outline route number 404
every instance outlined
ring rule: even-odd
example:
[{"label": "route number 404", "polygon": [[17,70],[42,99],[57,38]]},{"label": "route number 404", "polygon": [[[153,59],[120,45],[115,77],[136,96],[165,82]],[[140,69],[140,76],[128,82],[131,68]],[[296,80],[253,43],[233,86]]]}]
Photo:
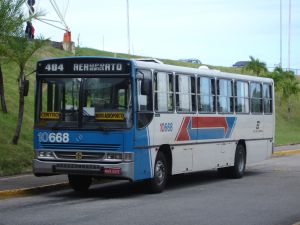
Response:
[{"label": "route number 404", "polygon": [[58,71],[63,72],[64,70],[64,65],[62,64],[58,64],[55,63],[51,64],[46,64],[45,69],[46,71],[51,72],[56,72]]},{"label": "route number 404", "polygon": [[58,143],[68,143],[69,141],[69,133],[51,133],[43,132],[39,132],[38,135],[39,142],[43,142]]}]

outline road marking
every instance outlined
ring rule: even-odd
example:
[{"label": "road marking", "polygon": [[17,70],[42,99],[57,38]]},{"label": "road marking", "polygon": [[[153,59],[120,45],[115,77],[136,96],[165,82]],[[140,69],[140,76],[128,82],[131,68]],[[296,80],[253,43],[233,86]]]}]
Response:
[{"label": "road marking", "polygon": [[283,156],[296,154],[300,154],[300,150],[286,150],[282,151],[277,151],[273,153],[273,156]]}]

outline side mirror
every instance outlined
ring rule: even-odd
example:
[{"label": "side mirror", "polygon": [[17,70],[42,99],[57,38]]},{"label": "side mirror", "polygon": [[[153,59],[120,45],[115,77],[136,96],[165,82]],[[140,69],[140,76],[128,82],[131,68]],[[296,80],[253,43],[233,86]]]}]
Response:
[{"label": "side mirror", "polygon": [[23,94],[24,96],[28,96],[29,88],[29,80],[24,80],[24,85]]}]

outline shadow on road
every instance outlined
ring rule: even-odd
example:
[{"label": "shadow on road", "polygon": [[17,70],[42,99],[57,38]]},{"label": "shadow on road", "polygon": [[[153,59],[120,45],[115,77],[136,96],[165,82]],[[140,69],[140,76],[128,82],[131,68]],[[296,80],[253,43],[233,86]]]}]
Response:
[{"label": "shadow on road", "polygon": [[[92,185],[87,193],[81,194],[75,192],[69,189],[63,192],[57,193],[53,193],[56,197],[71,198],[71,199],[78,198],[87,198],[108,199],[112,199],[133,198],[138,197],[142,195],[149,194],[149,191],[147,187],[147,183],[145,182],[132,183],[128,181],[112,181],[104,184],[98,184]],[[213,183],[217,184],[230,181],[232,179],[226,178],[221,178],[217,171],[203,171],[194,173],[177,175],[170,177],[165,192],[188,188],[195,186],[204,185]],[[246,171],[245,175],[245,179],[250,176],[256,176],[261,174],[263,172],[256,171],[250,170],[252,171]]]}]

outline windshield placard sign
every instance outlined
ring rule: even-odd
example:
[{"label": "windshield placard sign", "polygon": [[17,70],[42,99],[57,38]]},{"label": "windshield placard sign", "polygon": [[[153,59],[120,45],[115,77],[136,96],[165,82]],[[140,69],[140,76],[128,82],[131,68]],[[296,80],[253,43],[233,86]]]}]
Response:
[{"label": "windshield placard sign", "polygon": [[125,116],[124,118],[124,113],[122,112],[97,112],[95,118],[97,120],[109,120],[120,121],[124,120]]},{"label": "windshield placard sign", "polygon": [[55,120],[59,119],[60,117],[60,113],[58,112],[41,112],[40,115],[40,119]]}]

